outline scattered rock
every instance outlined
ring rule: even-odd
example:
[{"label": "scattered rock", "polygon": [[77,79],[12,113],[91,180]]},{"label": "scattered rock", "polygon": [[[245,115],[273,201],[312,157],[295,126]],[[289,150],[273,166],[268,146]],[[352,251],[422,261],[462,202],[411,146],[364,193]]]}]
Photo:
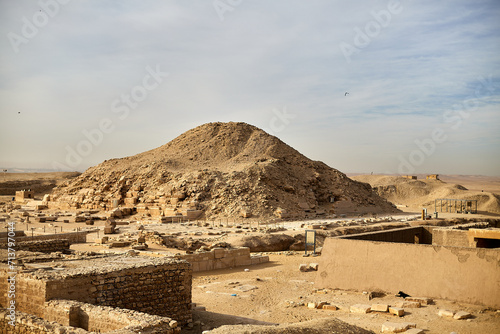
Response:
[{"label": "scattered rock", "polygon": [[454,316],[454,312],[450,310],[442,309],[441,309],[438,311],[438,315],[441,317],[452,317]]},{"label": "scattered rock", "polygon": [[416,328],[416,324],[412,323],[408,323],[406,322],[402,323],[388,322],[384,322],[382,326],[381,332],[384,333],[397,333],[404,332],[408,329],[412,328]]},{"label": "scattered rock", "polygon": [[453,315],[453,318],[457,320],[467,319],[471,317],[472,315],[470,313],[463,311],[459,311]]},{"label": "scattered rock", "polygon": [[371,310],[371,305],[361,304],[355,304],[350,307],[350,312],[353,313],[369,313]]}]

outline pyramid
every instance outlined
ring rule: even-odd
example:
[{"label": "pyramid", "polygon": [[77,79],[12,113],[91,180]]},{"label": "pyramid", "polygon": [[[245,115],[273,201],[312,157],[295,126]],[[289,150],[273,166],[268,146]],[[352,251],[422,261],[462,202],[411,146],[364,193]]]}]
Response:
[{"label": "pyramid", "polygon": [[184,133],[161,147],[129,157],[108,160],[87,170],[78,177],[54,189],[51,199],[53,205],[90,209],[109,210],[117,206],[130,208],[133,212],[156,216],[182,215],[186,217],[208,219],[221,218],[252,217],[261,219],[280,218],[294,218],[298,219],[330,216],[334,214],[390,213],[398,211],[393,205],[376,194],[368,184],[352,180],[341,172],[318,161],[312,161],[277,138],[254,126],[239,122],[217,123],[204,124]]}]

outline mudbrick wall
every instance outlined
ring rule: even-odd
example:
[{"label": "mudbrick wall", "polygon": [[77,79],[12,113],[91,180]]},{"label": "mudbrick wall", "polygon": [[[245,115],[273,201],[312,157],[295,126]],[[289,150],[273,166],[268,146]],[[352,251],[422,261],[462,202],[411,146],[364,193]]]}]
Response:
[{"label": "mudbrick wall", "polygon": [[[36,252],[48,253],[67,250],[70,248],[70,242],[66,239],[52,239],[54,240],[30,241],[24,241],[18,243],[16,239],[15,248],[17,251],[21,250],[25,251]],[[7,249],[8,244],[4,243],[0,243],[0,249]]]},{"label": "mudbrick wall", "polygon": [[[182,326],[191,320],[191,290],[192,272],[191,265],[186,261],[174,259],[154,259],[149,261],[129,259],[129,263],[103,265],[63,270],[39,270],[31,272],[18,273],[16,277],[16,300],[17,310],[23,312],[43,317],[46,301],[57,299],[78,301],[95,305],[107,306],[130,309],[154,315],[164,316],[177,320]],[[7,272],[5,268],[0,274],[0,288],[7,284]],[[0,302],[2,307],[6,307],[7,299],[6,295],[0,295]]]},{"label": "mudbrick wall", "polygon": [[331,288],[350,289],[362,291],[374,291],[378,289],[393,293],[401,290],[411,295],[451,300],[500,308],[500,249],[488,249],[438,246],[370,241],[335,238],[325,239],[316,280],[316,288]]}]

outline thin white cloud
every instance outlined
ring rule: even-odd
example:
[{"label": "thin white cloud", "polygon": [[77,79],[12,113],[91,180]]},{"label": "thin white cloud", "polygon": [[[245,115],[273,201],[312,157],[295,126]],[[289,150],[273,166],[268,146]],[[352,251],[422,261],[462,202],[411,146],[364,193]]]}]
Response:
[{"label": "thin white cloud", "polygon": [[[245,121],[270,130],[275,109],[285,108],[295,116],[277,135],[308,156],[345,171],[396,171],[399,156],[409,155],[415,148],[415,141],[427,137],[436,126],[448,129],[455,123],[445,121],[443,114],[472,99],[478,105],[473,117],[465,119],[459,131],[449,130],[449,141],[439,145],[447,150],[441,159],[439,154],[427,158],[426,162],[446,174],[450,159],[458,160],[480,143],[485,143],[480,152],[486,156],[497,156],[500,140],[498,136],[500,38],[498,34],[500,7],[495,1],[442,1],[400,2],[400,11],[392,15],[348,62],[340,47],[343,42],[355,46],[356,35],[389,11],[389,1],[243,1],[225,14],[223,22],[211,2],[170,2],[156,1],[84,2],[75,0],[59,7],[59,12],[15,53],[7,37],[10,32],[21,34],[24,16],[30,21],[40,9],[36,2],[1,2],[0,7],[0,48],[0,165],[27,167],[48,167],[54,161],[65,162],[68,147],[73,148],[86,137],[81,132],[98,128],[102,119],[110,119],[115,127],[75,168],[80,170],[109,158],[135,154],[163,144],[189,128],[211,121]],[[112,110],[112,103],[141,83],[148,67],[158,66],[170,75],[122,120]],[[500,158],[490,158],[488,165],[465,165],[462,174],[498,174]],[[12,140],[22,128],[27,143],[35,143],[44,138],[44,150],[29,144],[12,145]],[[482,78],[493,83],[477,98],[474,93]],[[417,170],[431,168],[424,163]]]}]

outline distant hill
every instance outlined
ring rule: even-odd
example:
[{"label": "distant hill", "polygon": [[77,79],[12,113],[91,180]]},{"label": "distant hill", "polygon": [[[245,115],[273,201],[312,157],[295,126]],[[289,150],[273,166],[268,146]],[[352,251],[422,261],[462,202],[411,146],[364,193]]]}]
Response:
[{"label": "distant hill", "polygon": [[81,174],[78,172],[62,172],[40,173],[18,173],[2,172],[0,175],[0,195],[15,195],[15,192],[24,189],[31,189],[38,195],[52,192],[53,188],[60,184]]},{"label": "distant hill", "polygon": [[[446,198],[478,200],[478,210],[496,213],[500,213],[500,194],[492,192],[478,190],[478,183],[471,183],[477,190],[469,190],[462,185],[453,183],[448,183],[442,180],[430,180],[422,179],[412,180],[398,176],[376,175],[359,175],[350,177],[357,181],[369,183],[380,196],[397,205],[407,205],[411,207],[425,207],[434,209],[434,200],[438,198]],[[441,176],[442,179],[453,180],[464,179],[464,177],[452,176]],[[489,177],[480,177],[483,181],[493,179]],[[471,176],[466,178],[469,182],[476,177]]]}]

